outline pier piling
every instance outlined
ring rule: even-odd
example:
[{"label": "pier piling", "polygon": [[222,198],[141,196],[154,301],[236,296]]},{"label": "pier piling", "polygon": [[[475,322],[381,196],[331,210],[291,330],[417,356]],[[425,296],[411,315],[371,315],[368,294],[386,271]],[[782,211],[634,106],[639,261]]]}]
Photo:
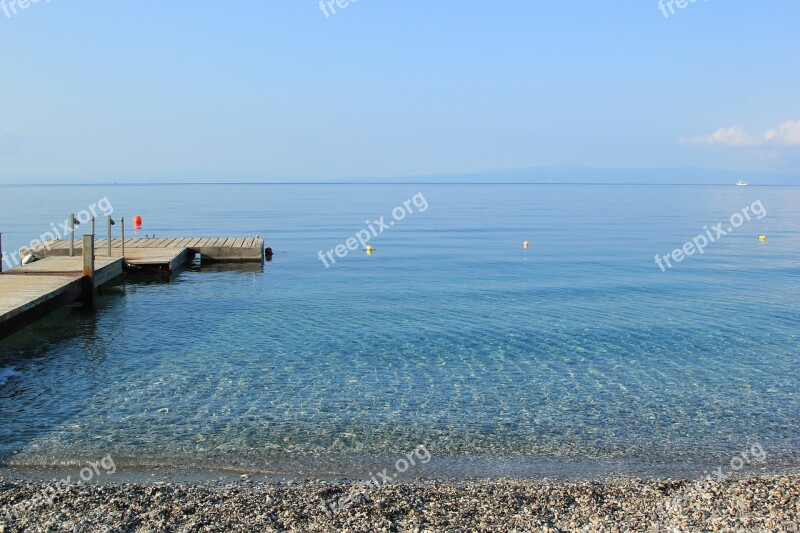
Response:
[{"label": "pier piling", "polygon": [[74,243],[75,221],[75,216],[73,212],[70,215],[70,247],[69,256],[72,257],[74,256]]},{"label": "pier piling", "polygon": [[95,271],[94,235],[83,235],[82,242],[83,270],[83,280],[82,295],[84,307],[90,310],[94,309],[95,287],[95,281],[94,277]]},{"label": "pier piling", "polygon": [[112,226],[116,224],[109,214],[107,217],[107,256],[111,257],[112,253],[111,254],[112,231]]}]

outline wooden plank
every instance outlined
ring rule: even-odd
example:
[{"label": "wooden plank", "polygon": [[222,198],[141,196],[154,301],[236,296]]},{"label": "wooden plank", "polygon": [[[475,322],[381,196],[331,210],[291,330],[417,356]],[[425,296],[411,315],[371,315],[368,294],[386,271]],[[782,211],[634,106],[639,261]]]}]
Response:
[{"label": "wooden plank", "polygon": [[17,275],[11,276],[1,275],[0,280],[0,321],[5,321],[42,303],[68,289],[71,284],[80,283],[80,277],[72,276],[51,276]]},{"label": "wooden plank", "polygon": [[243,238],[236,238],[232,244],[231,246],[235,248],[239,248],[243,247],[244,241],[247,239]]},{"label": "wooden plank", "polygon": [[[30,274],[59,274],[71,273],[77,275],[81,274],[83,266],[83,262],[80,256],[71,257],[67,256],[54,256],[4,272],[4,275],[16,276]],[[99,271],[117,261],[121,261],[121,258],[110,258],[107,256],[96,256],[95,263],[95,270]]]},{"label": "wooden plank", "polygon": [[171,247],[172,242],[176,241],[178,239],[174,238],[166,238],[164,239],[159,239],[159,242],[152,247],[157,248],[164,248]]},{"label": "wooden plank", "polygon": [[125,243],[126,248],[133,248],[138,247],[138,243],[145,239],[139,238],[126,238]]},{"label": "wooden plank", "polygon": [[151,238],[142,237],[137,239],[133,242],[132,243],[131,247],[134,248],[146,248],[151,245],[149,244],[153,241],[152,240]]},{"label": "wooden plank", "polygon": [[189,252],[184,248],[169,248],[165,249],[161,248],[145,249],[133,249],[130,254],[126,252],[126,262],[132,265],[147,267],[164,267],[173,270],[185,264],[188,260]]},{"label": "wooden plank", "polygon": [[131,256],[126,258],[131,262],[134,262],[139,260],[151,262],[155,260],[164,262],[166,263],[180,251],[180,249],[168,248],[140,248],[138,249],[133,249],[130,255]]},{"label": "wooden plank", "polygon": [[56,248],[63,245],[63,241],[55,240],[45,241],[38,246],[34,247],[34,251],[38,251],[40,249],[51,249]]}]

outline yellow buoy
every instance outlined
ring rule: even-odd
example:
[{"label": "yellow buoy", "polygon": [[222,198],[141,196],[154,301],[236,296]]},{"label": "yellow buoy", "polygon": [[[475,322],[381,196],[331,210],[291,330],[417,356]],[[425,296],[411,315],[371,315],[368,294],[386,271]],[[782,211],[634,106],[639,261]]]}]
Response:
[{"label": "yellow buoy", "polygon": [[765,241],[767,240],[767,236],[765,235],[759,235],[758,239],[760,240],[758,241]]},{"label": "yellow buoy", "polygon": [[366,250],[367,253],[370,254],[373,252],[373,247],[371,245],[367,245],[365,250]]}]

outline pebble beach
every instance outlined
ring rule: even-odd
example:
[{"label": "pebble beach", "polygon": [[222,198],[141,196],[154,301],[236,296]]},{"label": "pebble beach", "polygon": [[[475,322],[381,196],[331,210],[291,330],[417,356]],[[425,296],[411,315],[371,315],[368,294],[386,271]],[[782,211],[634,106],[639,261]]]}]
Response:
[{"label": "pebble beach", "polygon": [[31,531],[116,532],[331,531],[551,531],[800,531],[800,475],[730,479],[722,482],[690,480],[651,480],[623,478],[589,481],[522,480],[423,481],[392,484],[366,491],[358,483],[311,480],[296,482],[256,482],[247,478],[235,483],[154,483],[57,485],[52,482],[0,479],[0,533]]}]

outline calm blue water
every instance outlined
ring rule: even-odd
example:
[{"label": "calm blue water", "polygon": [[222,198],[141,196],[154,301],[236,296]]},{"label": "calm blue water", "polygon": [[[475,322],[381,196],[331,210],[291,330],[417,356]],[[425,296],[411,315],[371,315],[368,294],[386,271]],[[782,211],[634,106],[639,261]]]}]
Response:
[{"label": "calm blue water", "polygon": [[[0,459],[11,465],[72,464],[110,454],[131,467],[161,464],[270,471],[351,473],[424,444],[441,468],[484,474],[547,464],[717,465],[758,442],[772,465],[800,465],[800,187],[504,185],[299,185],[0,187],[0,223],[5,250],[20,246],[106,195],[119,215],[144,217],[144,233],[160,236],[263,235],[276,254],[263,268],[201,268],[184,271],[168,281],[130,276],[104,293],[96,315],[65,308],[0,344]],[[429,208],[409,214],[373,240],[374,252],[353,251],[327,269],[317,257],[354,234],[420,192]],[[694,237],[758,200],[767,212],[663,273],[654,261]]]}]

